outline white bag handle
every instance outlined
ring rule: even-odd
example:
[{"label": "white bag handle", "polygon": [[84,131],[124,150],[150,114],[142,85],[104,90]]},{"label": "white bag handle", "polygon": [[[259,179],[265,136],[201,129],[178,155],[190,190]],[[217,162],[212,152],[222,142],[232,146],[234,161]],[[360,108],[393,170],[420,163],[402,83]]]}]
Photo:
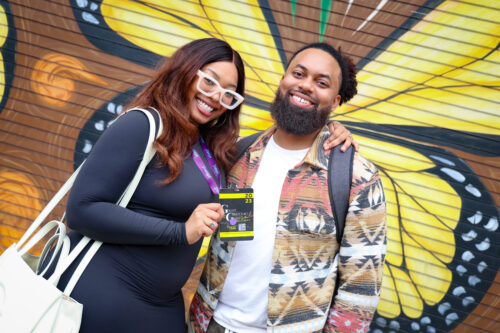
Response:
[{"label": "white bag handle", "polygon": [[43,222],[46,218],[59,202],[66,194],[72,186],[81,167],[81,166],[76,170],[48,203],[40,213],[35,220],[26,231],[22,237],[16,245],[16,250],[20,250],[23,244],[27,241]]},{"label": "white bag handle", "polygon": [[47,223],[30,239],[25,246],[18,250],[19,254],[22,256],[27,252],[43,238],[47,234],[54,228],[60,228],[57,232],[58,238],[58,242],[56,246],[61,246],[63,242],[64,238],[66,234],[66,227],[63,223],[54,220]]},{"label": "white bag handle", "polygon": [[139,110],[143,112],[148,117],[150,129],[148,141],[143,158],[134,177],[118,201],[117,204],[123,207],[127,206],[138,185],[146,167],[152,159],[156,153],[156,151],[153,145],[155,138],[158,137],[161,135],[163,128],[161,118],[157,110],[153,108],[152,109],[158,113],[159,121],[159,126],[158,135],[155,137],[156,123],[154,118],[151,113],[143,109],[139,108],[135,108],[134,110]]},{"label": "white bag handle", "polygon": [[[26,253],[35,245],[46,235],[55,228],[57,228],[57,230],[53,237],[57,237],[57,242],[50,260],[44,271],[39,275],[43,275],[48,269],[56,257],[63,244],[66,237],[66,227],[64,223],[57,221],[53,220],[45,224],[29,241],[22,249],[16,249],[21,257]],[[40,264],[40,261],[37,267],[37,275]],[[49,241],[51,244],[53,242]],[[44,247],[44,251],[46,250]]]}]

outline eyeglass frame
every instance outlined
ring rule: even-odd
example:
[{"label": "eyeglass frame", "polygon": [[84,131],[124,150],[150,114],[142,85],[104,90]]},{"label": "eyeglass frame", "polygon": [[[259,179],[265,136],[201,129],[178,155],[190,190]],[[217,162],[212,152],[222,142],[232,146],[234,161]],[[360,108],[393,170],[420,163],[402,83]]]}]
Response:
[{"label": "eyeglass frame", "polygon": [[[239,106],[243,102],[245,98],[234,90],[227,89],[223,88],[217,80],[208,74],[202,71],[203,70],[198,70],[197,73],[198,79],[196,87],[198,91],[206,96],[210,97],[220,91],[221,92],[219,100],[220,104],[227,109],[233,110]],[[215,89],[211,92],[207,92],[203,91],[200,87],[201,79],[207,78],[215,83],[218,89]],[[233,105],[229,105],[223,102],[223,97],[226,92],[229,92],[236,97],[236,101]]]}]

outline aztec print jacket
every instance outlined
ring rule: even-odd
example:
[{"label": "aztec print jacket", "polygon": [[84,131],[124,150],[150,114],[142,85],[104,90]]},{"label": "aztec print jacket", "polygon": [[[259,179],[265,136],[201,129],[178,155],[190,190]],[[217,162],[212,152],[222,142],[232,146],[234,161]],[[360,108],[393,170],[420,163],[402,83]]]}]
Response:
[{"label": "aztec print jacket", "polygon": [[[380,176],[374,165],[359,154],[354,154],[352,183],[343,239],[340,246],[336,239],[336,230],[329,197],[327,179],[328,156],[323,152],[322,143],[330,135],[326,126],[318,136],[303,161],[288,173],[281,193],[268,296],[268,332],[366,332],[376,309],[380,293],[386,249],[386,212],[385,199]],[[214,236],[207,254],[206,262],[199,284],[190,308],[190,332],[205,332],[211,319],[229,269],[235,242],[222,242],[218,236]],[[251,187],[264,149],[275,129],[271,128],[262,134],[234,166],[227,177],[229,186]],[[338,294],[333,298],[337,275],[340,279]]]}]

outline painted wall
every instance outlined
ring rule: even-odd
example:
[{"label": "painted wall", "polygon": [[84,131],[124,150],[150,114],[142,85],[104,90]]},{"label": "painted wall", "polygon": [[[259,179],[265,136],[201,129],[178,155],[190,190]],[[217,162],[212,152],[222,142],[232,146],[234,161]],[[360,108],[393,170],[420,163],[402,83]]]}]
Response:
[{"label": "painted wall", "polygon": [[[305,42],[328,41],[353,57],[358,67],[359,93],[350,103],[337,110],[334,117],[348,126],[362,146],[361,152],[378,165],[382,174],[388,203],[388,252],[381,298],[371,332],[500,332],[500,296],[498,210],[500,199],[500,23],[500,1],[470,1],[432,0],[396,1],[378,0],[310,1],[300,0],[178,1],[156,0],[133,1],[117,0],[0,0],[0,253],[17,239],[64,181],[87,155],[99,136],[126,103],[150,77],[156,63],[190,40],[211,36],[225,39],[242,54],[247,70],[247,98],[241,119],[242,136],[272,124],[268,110],[288,56]],[[200,268],[199,264],[185,289],[186,299],[191,296]]]}]

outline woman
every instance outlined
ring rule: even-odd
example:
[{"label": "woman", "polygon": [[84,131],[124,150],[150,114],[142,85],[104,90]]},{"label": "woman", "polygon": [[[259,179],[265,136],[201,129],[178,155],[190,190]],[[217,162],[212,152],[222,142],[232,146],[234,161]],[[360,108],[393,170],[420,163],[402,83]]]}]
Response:
[{"label": "woman", "polygon": [[[200,39],[183,46],[159,69],[151,81],[130,105],[145,108],[154,108],[159,112],[163,125],[163,131],[155,143],[158,154],[149,164],[127,208],[120,207],[115,204],[133,176],[142,158],[149,131],[148,119],[140,112],[130,111],[123,115],[101,136],[81,170],[68,199],[67,217],[72,245],[76,244],[82,234],[104,242],[85,270],[70,296],[84,305],[81,332],[182,332],[186,331],[183,299],[181,289],[189,276],[194,265],[204,236],[210,236],[216,229],[224,213],[218,201],[218,188],[225,185],[225,173],[231,166],[239,130],[238,119],[244,91],[245,76],[243,63],[238,53],[225,42],[217,39]],[[61,279],[59,286],[63,288],[71,275],[75,262]],[[210,175],[200,172],[203,168],[208,169]],[[207,149],[214,155],[211,159]]]}]

